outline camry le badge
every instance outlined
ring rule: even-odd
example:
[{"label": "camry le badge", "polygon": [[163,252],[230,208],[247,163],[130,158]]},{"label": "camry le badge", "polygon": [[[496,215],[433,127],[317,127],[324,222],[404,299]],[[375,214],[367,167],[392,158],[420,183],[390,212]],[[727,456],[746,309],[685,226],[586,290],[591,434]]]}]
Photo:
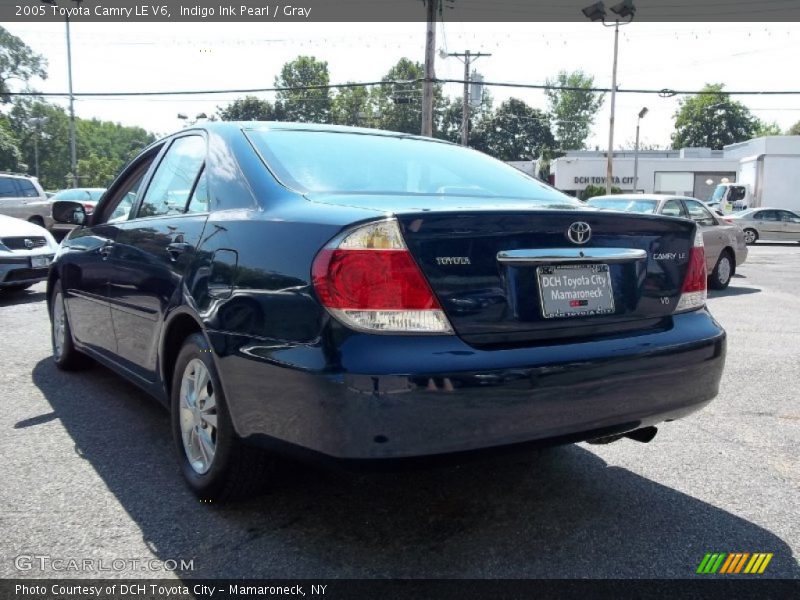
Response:
[{"label": "camry le badge", "polygon": [[567,236],[569,240],[576,244],[583,244],[589,241],[591,237],[591,228],[587,222],[573,222],[567,230]]}]

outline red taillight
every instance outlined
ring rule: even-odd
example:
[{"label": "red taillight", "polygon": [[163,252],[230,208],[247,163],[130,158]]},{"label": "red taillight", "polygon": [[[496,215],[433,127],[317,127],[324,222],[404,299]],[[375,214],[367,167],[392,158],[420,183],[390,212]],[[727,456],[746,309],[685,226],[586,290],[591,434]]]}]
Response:
[{"label": "red taillight", "polygon": [[707,271],[705,261],[704,247],[691,247],[687,271],[682,288],[682,293],[702,291],[705,291],[707,287]]},{"label": "red taillight", "polygon": [[320,251],[312,264],[312,282],[320,301],[333,316],[352,328],[367,331],[409,333],[452,333],[449,323],[429,285],[404,243],[395,220],[387,220],[357,228]]},{"label": "red taillight", "polygon": [[390,250],[372,249],[360,250],[324,249],[318,256],[313,265],[313,283],[324,305],[328,308],[362,310],[421,310],[440,309],[439,304],[407,250]]},{"label": "red taillight", "polygon": [[705,305],[707,293],[707,273],[702,233],[698,230],[696,234],[694,244],[690,250],[687,268],[678,304],[674,312],[681,312],[701,308]]},{"label": "red taillight", "polygon": [[84,203],[84,210],[86,215],[90,215],[94,212],[95,205],[91,203]]}]

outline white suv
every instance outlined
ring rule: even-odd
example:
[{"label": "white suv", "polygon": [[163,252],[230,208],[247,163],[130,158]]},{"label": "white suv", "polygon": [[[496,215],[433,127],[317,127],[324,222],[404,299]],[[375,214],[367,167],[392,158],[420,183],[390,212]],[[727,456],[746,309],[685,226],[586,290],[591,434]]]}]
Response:
[{"label": "white suv", "polygon": [[52,226],[51,206],[44,191],[36,178],[20,174],[0,173],[0,214],[25,220],[48,229]]}]

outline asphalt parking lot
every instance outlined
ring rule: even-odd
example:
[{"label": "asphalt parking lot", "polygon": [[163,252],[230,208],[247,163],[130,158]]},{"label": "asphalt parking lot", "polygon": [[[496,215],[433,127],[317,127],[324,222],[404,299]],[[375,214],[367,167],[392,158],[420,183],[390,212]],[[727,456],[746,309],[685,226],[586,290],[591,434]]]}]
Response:
[{"label": "asphalt parking lot", "polygon": [[606,446],[572,445],[401,473],[343,473],[293,467],[266,495],[243,504],[219,507],[199,503],[183,485],[173,454],[167,413],[154,401],[101,366],[76,375],[59,372],[50,361],[49,327],[42,283],[22,295],[0,295],[3,408],[0,412],[0,450],[3,460],[0,494],[0,577],[85,576],[161,577],[158,571],[59,572],[49,569],[16,570],[16,556],[43,555],[58,558],[193,560],[193,567],[173,574],[182,577],[692,577],[705,552],[772,552],[775,556],[763,576],[800,578],[797,557],[800,549],[800,397],[798,393],[800,244],[756,245],[728,290],[710,294],[709,308],[729,333],[727,368],[719,397],[706,409],[682,421],[666,424],[650,445],[625,440]]}]

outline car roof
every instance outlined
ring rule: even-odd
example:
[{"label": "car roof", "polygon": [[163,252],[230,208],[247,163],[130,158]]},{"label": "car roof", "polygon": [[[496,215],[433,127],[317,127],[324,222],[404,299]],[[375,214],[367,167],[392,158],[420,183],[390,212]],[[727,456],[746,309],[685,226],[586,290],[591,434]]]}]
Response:
[{"label": "car roof", "polygon": [[400,132],[342,125],[330,125],[326,124],[274,121],[229,121],[223,122],[215,121],[197,125],[193,128],[220,132],[233,130],[256,131],[301,131],[346,133],[388,137],[418,139],[424,141],[455,145],[445,140]]},{"label": "car roof", "polygon": [[18,173],[4,172],[0,171],[0,177],[7,177],[25,179],[29,179],[31,180],[36,178],[30,175]]}]

